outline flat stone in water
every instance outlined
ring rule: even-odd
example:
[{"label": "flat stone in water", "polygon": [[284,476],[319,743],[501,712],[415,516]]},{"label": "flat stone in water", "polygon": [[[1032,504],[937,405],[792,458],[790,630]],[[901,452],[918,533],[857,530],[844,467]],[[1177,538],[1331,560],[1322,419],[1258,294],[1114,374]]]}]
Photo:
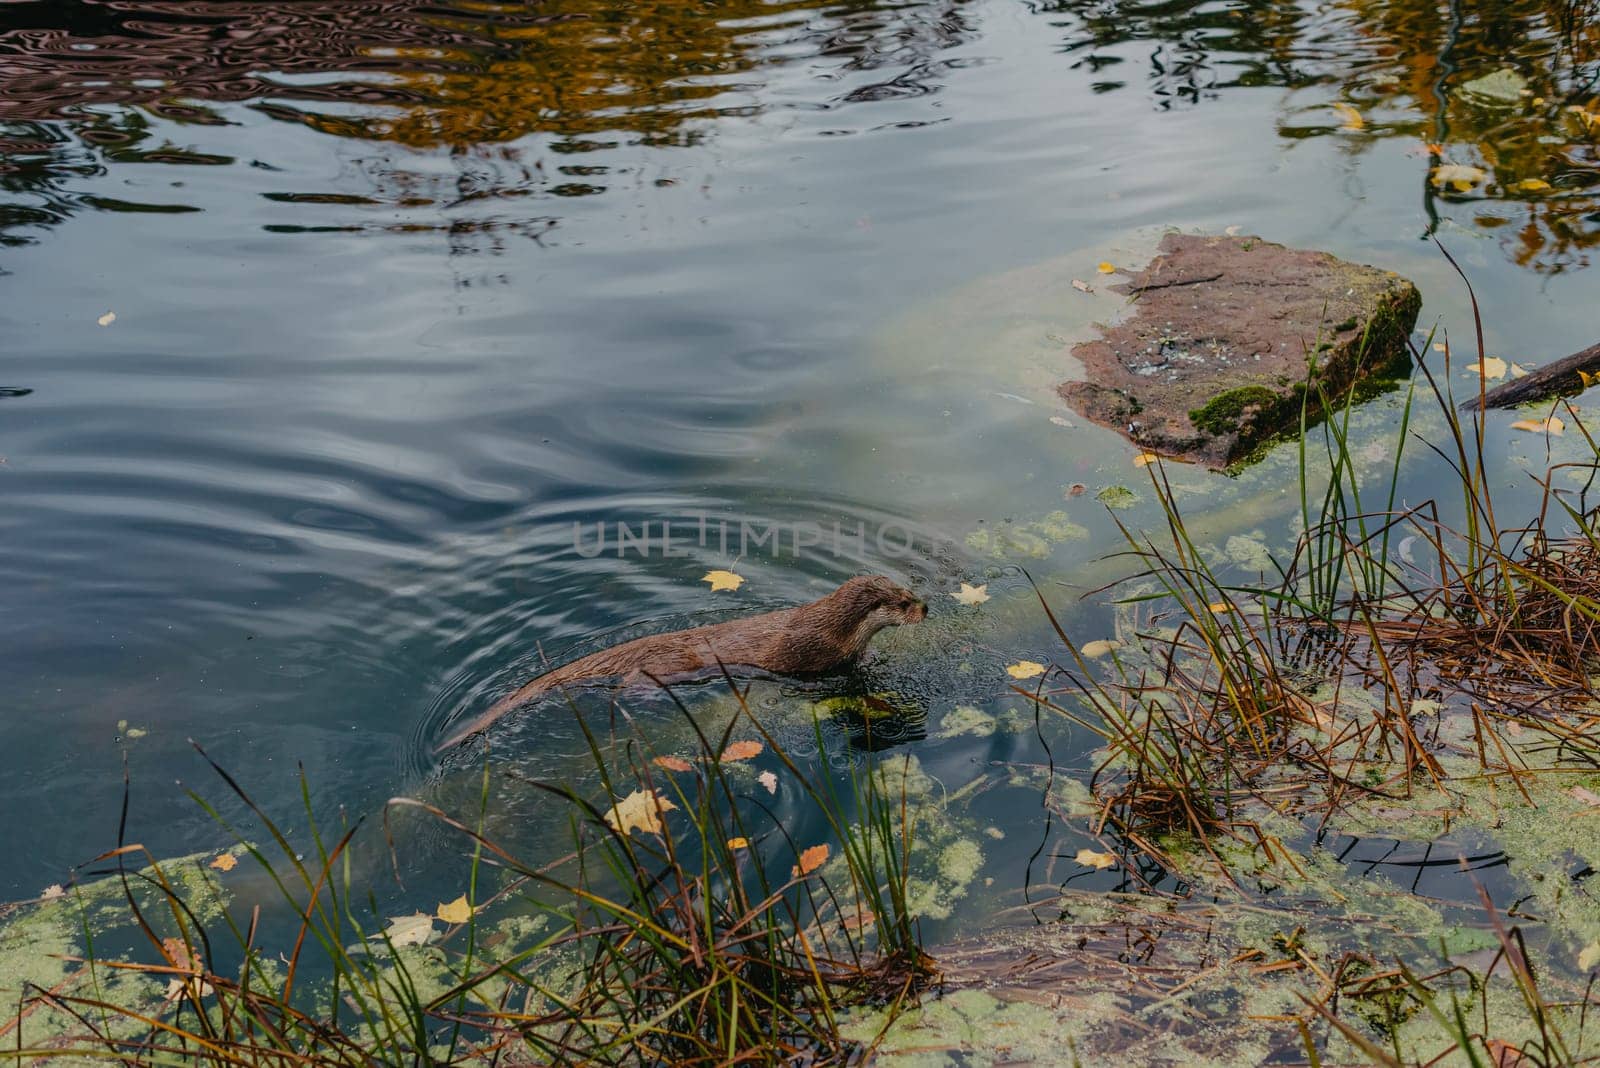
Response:
[{"label": "flat stone in water", "polygon": [[1156,257],[1128,283],[1113,288],[1134,298],[1132,316],[1103,330],[1102,337],[1073,346],[1072,354],[1083,363],[1087,381],[1063,382],[1058,393],[1087,418],[1120,431],[1146,449],[1220,469],[1249,458],[1261,445],[1298,428],[1305,385],[1311,375],[1335,403],[1358,385],[1385,383],[1409,371],[1408,337],[1422,303],[1415,285],[1392,272],[1347,262],[1324,252],[1292,249],[1254,237],[1213,237],[1172,233],[1163,237]]}]

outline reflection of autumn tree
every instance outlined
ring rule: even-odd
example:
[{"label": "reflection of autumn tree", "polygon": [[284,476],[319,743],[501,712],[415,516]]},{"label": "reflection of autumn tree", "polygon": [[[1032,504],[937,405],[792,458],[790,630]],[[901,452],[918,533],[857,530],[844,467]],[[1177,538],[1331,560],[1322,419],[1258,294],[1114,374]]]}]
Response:
[{"label": "reflection of autumn tree", "polygon": [[381,54],[416,63],[393,78],[412,104],[389,112],[353,117],[314,116],[312,124],[339,135],[391,140],[416,147],[461,146],[513,140],[534,132],[552,134],[573,151],[626,134],[644,145],[690,144],[703,132],[702,120],[746,112],[756,105],[740,79],[763,65],[810,55],[833,59],[830,65],[869,69],[892,64],[909,68],[878,94],[855,91],[846,100],[892,95],[937,51],[962,40],[971,31],[959,11],[959,0],[920,4],[857,2],[819,11],[812,0],[723,0],[689,5],[678,0],[636,0],[607,7],[588,0],[550,0],[533,17],[483,22],[447,14],[429,14],[451,40],[473,40],[471,47],[382,47]]},{"label": "reflection of autumn tree", "polygon": [[[1288,137],[1340,136],[1356,153],[1379,138],[1414,137],[1420,141],[1418,187],[1430,218],[1457,213],[1483,229],[1505,229],[1507,250],[1518,263],[1551,273],[1585,264],[1586,250],[1600,243],[1600,103],[1600,0],[1445,0],[1347,0],[1318,12],[1293,3],[1263,3],[1244,13],[1196,0],[1151,4],[1110,0],[1058,0],[1039,9],[1047,15],[1064,16],[1065,50],[1097,73],[1115,73],[1131,49],[1148,40],[1150,89],[1164,108],[1179,100],[1198,102],[1232,87],[1275,85],[1294,88],[1326,83],[1337,88],[1337,99],[1366,117],[1352,125],[1333,112],[1287,116],[1279,132]],[[1504,69],[1514,70],[1526,91],[1499,98],[1471,93],[1471,82]],[[1463,184],[1429,180],[1440,164],[1481,170],[1483,178]],[[1101,89],[1121,86],[1102,74]]]},{"label": "reflection of autumn tree", "polygon": [[[1455,184],[1436,180],[1422,183],[1427,209],[1434,219],[1454,205],[1471,211],[1474,224],[1485,229],[1509,229],[1506,247],[1517,263],[1552,272],[1587,263],[1585,250],[1600,242],[1600,221],[1592,215],[1600,204],[1600,164],[1588,110],[1600,71],[1600,0],[1516,0],[1493,4],[1453,3],[1447,6],[1386,0],[1343,0],[1358,17],[1362,32],[1382,48],[1383,67],[1345,85],[1347,100],[1365,96],[1382,106],[1404,105],[1428,116],[1425,135],[1441,165],[1482,168],[1482,181]],[[1497,96],[1473,92],[1475,83],[1500,71],[1514,71],[1509,94]]]},{"label": "reflection of autumn tree", "polygon": [[[776,68],[801,61],[837,73],[885,70],[884,80],[846,88],[833,78],[814,80],[802,106],[822,108],[935,90],[942,68],[934,56],[974,33],[959,0],[849,0],[822,7],[813,0],[541,0],[144,0],[128,3],[25,4],[0,25],[0,122],[62,123],[108,162],[126,162],[132,149],[127,137],[105,129],[106,104],[117,114],[155,113],[182,123],[222,122],[204,110],[208,102],[249,102],[261,113],[339,137],[449,153],[453,175],[397,152],[378,151],[358,162],[385,201],[408,206],[530,195],[575,196],[605,192],[605,152],[621,144],[686,145],[706,136],[718,119],[773,104],[764,89]],[[549,172],[519,141],[538,134],[559,158]],[[455,221],[472,240],[494,221]],[[546,218],[529,224],[535,239],[550,223]],[[57,216],[74,205],[58,198]]]},{"label": "reflection of autumn tree", "polygon": [[440,37],[468,43],[450,47],[387,45],[374,50],[401,62],[393,80],[411,102],[406,106],[353,116],[313,116],[310,124],[338,135],[391,140],[416,147],[462,146],[512,140],[538,131],[572,142],[629,132],[648,144],[686,143],[695,137],[689,120],[716,115],[715,99],[728,92],[730,80],[755,65],[750,42],[741,38],[740,25],[760,16],[780,14],[786,8],[759,0],[732,0],[714,5],[685,4],[676,0],[634,0],[607,9],[577,0],[540,5],[538,18],[479,21],[451,14],[427,15],[443,32]]}]

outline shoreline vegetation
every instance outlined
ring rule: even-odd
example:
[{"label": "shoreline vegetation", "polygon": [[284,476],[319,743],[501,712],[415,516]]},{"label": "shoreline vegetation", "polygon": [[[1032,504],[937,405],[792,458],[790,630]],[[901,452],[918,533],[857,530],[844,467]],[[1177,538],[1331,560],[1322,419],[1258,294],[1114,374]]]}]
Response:
[{"label": "shoreline vegetation", "polygon": [[[1055,666],[1010,687],[1036,718],[1093,732],[1104,744],[1087,776],[1031,764],[999,770],[1044,797],[1043,817],[1098,839],[1069,864],[1126,875],[1120,891],[1074,889],[1062,857],[1040,862],[1042,892],[996,912],[993,932],[930,947],[918,920],[973,879],[982,860],[947,829],[964,821],[968,791],[937,788],[906,751],[855,754],[841,782],[808,776],[727,679],[735,713],[715,732],[684,711],[696,757],[656,752],[625,716],[605,735],[583,727],[604,798],[559,783],[523,782],[563,807],[573,849],[551,865],[524,864],[487,832],[493,770],[485,763],[478,811],[465,815],[398,797],[372,825],[320,822],[307,793],[304,829],[291,833],[222,767],[211,765],[253,823],[235,827],[197,793],[194,799],[239,842],[228,858],[160,861],[126,840],[93,862],[77,884],[0,911],[0,1048],[10,1061],[244,1065],[646,1063],[1069,1063],[1335,1064],[1533,1066],[1599,1063],[1600,901],[1589,884],[1600,863],[1600,717],[1592,672],[1600,655],[1600,511],[1589,499],[1600,473],[1600,447],[1568,400],[1540,412],[1542,432],[1584,442],[1586,456],[1549,465],[1537,514],[1511,518],[1495,505],[1482,411],[1460,412],[1450,389],[1452,353],[1429,337],[1412,351],[1418,371],[1402,409],[1386,479],[1362,477],[1350,440],[1353,399],[1303,392],[1298,465],[1301,530],[1292,555],[1254,582],[1239,582],[1189,533],[1160,460],[1147,466],[1164,525],[1125,533],[1130,576],[1106,591],[1118,604],[1117,638],[1079,644],[1058,621],[1046,590],[1036,592],[1061,644]],[[351,876],[356,837],[379,835],[400,878],[405,820],[429,821],[468,857],[466,892],[433,915],[382,919],[373,890]],[[1373,865],[1348,879],[1352,844],[1372,836],[1427,845],[1468,894],[1408,889]],[[1396,489],[1407,445],[1454,474],[1445,499],[1404,506]],[[786,830],[765,777],[796,793],[827,827],[828,840],[797,840]],[[1416,443],[1412,414],[1424,402],[1438,407],[1443,439]],[[218,875],[253,865],[253,899]],[[1475,863],[1498,849],[1507,871]]]}]

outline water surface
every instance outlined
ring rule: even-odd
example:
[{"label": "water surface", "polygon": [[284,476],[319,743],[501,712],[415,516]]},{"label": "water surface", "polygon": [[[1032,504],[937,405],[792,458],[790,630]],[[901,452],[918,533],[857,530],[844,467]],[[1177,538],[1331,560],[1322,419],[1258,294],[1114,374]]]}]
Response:
[{"label": "water surface", "polygon": [[[166,855],[226,840],[177,785],[217,792],[187,738],[233,768],[271,811],[293,812],[303,765],[318,804],[370,815],[392,794],[469,797],[472,769],[431,755],[445,724],[571,647],[815,596],[857,570],[884,570],[920,588],[935,607],[927,627],[888,640],[867,682],[912,696],[923,720],[890,739],[955,787],[992,761],[1042,759],[1033,735],[937,737],[955,706],[1007,707],[998,665],[1056,648],[1017,564],[1029,567],[1082,639],[1106,630],[1105,609],[1076,598],[1116,573],[1120,534],[1091,491],[1140,479],[1127,444],[1070,416],[1052,397],[1065,342],[1105,308],[1069,286],[1105,257],[1129,265],[1161,226],[1232,227],[1399,270],[1424,289],[1423,321],[1467,331],[1465,291],[1430,239],[1445,242],[1477,285],[1491,351],[1532,364],[1592,344],[1600,173],[1593,134],[1570,109],[1594,106],[1595,12],[1581,4],[1498,3],[1465,14],[1403,0],[1386,3],[664,2],[40,2],[0,7],[0,387],[1,672],[8,683],[0,723],[0,896],[29,896],[113,842],[126,757],[135,837]],[[573,533],[704,515],[762,529],[837,524],[869,533],[837,553],[688,546],[682,555],[583,552]],[[1186,471],[1178,480],[1212,530],[1286,541],[1287,465],[1238,479]],[[585,757],[575,724],[521,721],[496,737],[496,756],[528,776],[576,776]],[[1012,835],[989,856],[1002,893],[1021,883],[1039,809],[997,792],[992,817]],[[535,853],[557,836],[548,805],[507,786],[497,808]],[[1511,105],[1473,104],[1457,87],[1509,64],[1529,89]],[[1441,160],[1483,170],[1470,189],[1439,188],[1428,176]],[[959,581],[989,581],[993,602],[973,613],[944,596]],[[736,594],[712,594],[699,576],[731,565],[748,579]],[[1498,448],[1539,463],[1543,450],[1496,428]],[[1089,745],[1073,737],[1054,756],[1070,765]],[[417,864],[441,856],[418,830]]]}]

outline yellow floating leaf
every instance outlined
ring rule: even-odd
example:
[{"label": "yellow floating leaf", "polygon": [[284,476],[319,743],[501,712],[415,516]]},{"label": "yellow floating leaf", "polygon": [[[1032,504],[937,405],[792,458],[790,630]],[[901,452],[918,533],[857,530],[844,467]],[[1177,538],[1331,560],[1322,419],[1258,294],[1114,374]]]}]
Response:
[{"label": "yellow floating leaf", "polygon": [[1334,102],[1330,106],[1341,114],[1344,120],[1342,124],[1343,128],[1349,130],[1362,130],[1365,126],[1365,121],[1360,111],[1352,105],[1342,102]]},{"label": "yellow floating leaf", "polygon": [[1530,178],[1519,181],[1512,186],[1514,190],[1525,192],[1538,192],[1547,191],[1552,188],[1549,182],[1536,178]]},{"label": "yellow floating leaf", "polygon": [[1487,178],[1487,172],[1475,166],[1456,164],[1442,164],[1435,168],[1430,177],[1432,184],[1441,190],[1447,187],[1458,192],[1468,192]]},{"label": "yellow floating leaf", "polygon": [[1434,343],[1432,347],[1434,351],[1441,352],[1446,352],[1448,347],[1445,343]]},{"label": "yellow floating leaf", "polygon": [[712,570],[705,574],[701,581],[710,583],[712,592],[727,590],[737,590],[745,580],[742,576],[727,570]]},{"label": "yellow floating leaf", "polygon": [[950,595],[960,603],[967,606],[975,606],[983,603],[990,599],[986,591],[986,584],[974,586],[962,581],[959,591]]},{"label": "yellow floating leaf", "polygon": [[692,770],[693,765],[681,757],[666,755],[652,758],[652,764],[665,770],[676,772],[686,772]]},{"label": "yellow floating leaf", "polygon": [[1600,375],[1590,373],[1580,370],[1576,371],[1584,388],[1589,388],[1600,382]]},{"label": "yellow floating leaf", "polygon": [[809,874],[825,863],[829,855],[829,846],[825,843],[807,848],[799,855],[798,864],[792,868],[792,876],[797,877]]},{"label": "yellow floating leaf", "polygon": [[1046,669],[1045,665],[1032,661],[1023,660],[1008,666],[1004,669],[1012,678],[1020,680],[1035,677],[1044,673]]},{"label": "yellow floating leaf", "polygon": [[1585,973],[1600,963],[1600,940],[1584,948],[1580,953],[1578,959],[1578,969]]},{"label": "yellow floating leaf", "polygon": [[1099,639],[1085,643],[1079,648],[1082,655],[1089,658],[1096,658],[1104,656],[1122,647],[1122,642],[1109,639]]},{"label": "yellow floating leaf", "polygon": [[108,311],[97,318],[97,324],[102,327],[106,327],[112,324],[117,318],[115,312]]},{"label": "yellow floating leaf", "polygon": [[633,792],[616,804],[604,817],[605,821],[620,833],[627,834],[637,830],[658,835],[664,835],[664,826],[659,813],[673,810],[677,807],[668,799],[651,790],[642,789]]},{"label": "yellow floating leaf", "polygon": [[464,894],[449,903],[441,903],[434,915],[441,921],[447,924],[458,925],[468,922],[475,911]]},{"label": "yellow floating leaf", "polygon": [[1554,436],[1561,436],[1564,431],[1564,422],[1558,417],[1553,416],[1546,420],[1519,420],[1511,423],[1510,428],[1519,430],[1537,433],[1542,432]]},{"label": "yellow floating leaf", "polygon": [[1469,365],[1465,369],[1470,373],[1476,373],[1489,380],[1496,380],[1504,377],[1508,369],[1507,362],[1497,357],[1489,356],[1480,361]]},{"label": "yellow floating leaf", "polygon": [[1076,861],[1081,864],[1098,869],[1102,869],[1114,866],[1117,862],[1116,857],[1112,854],[1084,848],[1079,850],[1075,857]]},{"label": "yellow floating leaf", "polygon": [[232,853],[223,853],[212,860],[209,865],[212,868],[219,871],[226,872],[233,870],[237,864],[237,859]]},{"label": "yellow floating leaf", "polygon": [[1097,271],[1102,274],[1111,274],[1116,271],[1116,267],[1109,261],[1101,261],[1097,266]]},{"label": "yellow floating leaf", "polygon": [[1232,605],[1226,602],[1220,601],[1208,604],[1208,610],[1215,614],[1225,613],[1233,610]]},{"label": "yellow floating leaf", "polygon": [[729,850],[740,850],[747,849],[749,845],[748,839],[742,836],[734,837],[728,839],[726,845]]},{"label": "yellow floating leaf", "polygon": [[763,751],[762,743],[751,740],[732,741],[723,751],[720,758],[724,762],[741,761],[751,759]]},{"label": "yellow floating leaf", "polygon": [[1144,467],[1159,460],[1159,456],[1151,452],[1142,452],[1134,458],[1134,462],[1137,467]]}]

